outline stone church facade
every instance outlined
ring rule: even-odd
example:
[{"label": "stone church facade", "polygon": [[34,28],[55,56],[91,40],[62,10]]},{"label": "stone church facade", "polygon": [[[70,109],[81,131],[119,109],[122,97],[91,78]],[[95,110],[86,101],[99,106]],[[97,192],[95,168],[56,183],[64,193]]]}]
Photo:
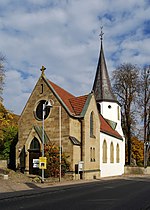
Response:
[{"label": "stone church facade", "polygon": [[120,115],[120,106],[112,92],[104,56],[102,45],[102,39],[101,42],[101,47],[97,70],[92,92],[82,96],[76,97],[54,83],[52,81],[48,80],[43,69],[42,73],[29,98],[22,112],[19,122],[19,126],[18,143],[16,147],[16,166],[23,171],[31,174],[36,173],[36,169],[33,168],[33,159],[37,159],[41,156],[42,144],[42,128],[43,124],[42,115],[42,107],[47,101],[51,101],[53,107],[49,108],[45,111],[44,126],[44,137],[45,143],[50,142],[58,146],[61,140],[62,151],[69,156],[68,160],[70,163],[70,170],[68,173],[72,174],[73,179],[79,178],[79,177],[75,169],[81,160],[84,164],[84,170],[80,178],[89,179],[98,178],[102,176],[121,175],[124,171],[124,164],[125,154],[124,150],[125,143],[121,126],[121,119],[115,117]]}]

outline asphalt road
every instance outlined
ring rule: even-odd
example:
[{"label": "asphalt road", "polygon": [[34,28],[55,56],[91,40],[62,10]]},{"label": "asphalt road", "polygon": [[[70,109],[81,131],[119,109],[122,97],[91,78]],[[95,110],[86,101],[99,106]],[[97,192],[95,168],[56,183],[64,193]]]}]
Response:
[{"label": "asphalt road", "polygon": [[108,180],[106,181],[98,180],[94,182],[87,183],[75,185],[63,186],[56,187],[44,189],[36,189],[32,191],[5,194],[4,198],[0,198],[0,210],[17,210],[21,209],[30,210],[88,210],[97,210],[95,209],[104,210],[108,209],[113,210],[150,210],[150,178],[143,178],[127,178]]}]

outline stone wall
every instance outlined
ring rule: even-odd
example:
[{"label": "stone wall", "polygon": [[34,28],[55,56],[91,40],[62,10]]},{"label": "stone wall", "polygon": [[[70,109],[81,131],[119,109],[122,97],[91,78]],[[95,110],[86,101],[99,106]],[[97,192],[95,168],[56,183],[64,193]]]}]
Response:
[{"label": "stone wall", "polygon": [[36,135],[34,130],[33,129],[34,126],[38,126],[42,127],[42,120],[38,120],[35,116],[35,111],[38,103],[42,100],[47,100],[52,99],[54,103],[49,115],[44,121],[44,129],[51,142],[58,146],[59,146],[60,130],[59,119],[60,113],[61,115],[61,139],[63,152],[66,152],[69,157],[70,161],[72,157],[70,153],[72,150],[69,138],[69,116],[66,110],[62,107],[61,108],[61,113],[59,108],[61,105],[57,98],[56,97],[45,82],[42,77],[38,80],[38,81],[21,115],[19,122],[18,143],[16,147],[16,155],[17,159],[16,162],[16,166],[20,165],[19,164],[19,155],[25,145],[26,159],[26,169],[28,172],[29,168],[29,164],[28,166],[29,158],[29,154],[28,150],[30,149],[30,145],[34,135]]},{"label": "stone wall", "polygon": [[146,175],[150,175],[150,167],[145,168],[143,167],[135,167],[125,166],[125,172],[123,173],[130,175],[135,174],[139,175],[137,174]]},{"label": "stone wall", "polygon": [[[95,100],[94,95],[92,95],[91,99],[85,114],[84,119],[82,123],[83,133],[83,155],[82,153],[84,164],[84,176],[83,174],[84,179],[93,179],[95,176],[96,178],[100,177],[100,124],[99,115],[97,110],[97,106]],[[91,112],[93,112],[94,128],[94,134],[91,138],[90,133],[90,118]],[[92,161],[91,158],[91,148],[93,149],[94,147],[95,151],[95,157]]]},{"label": "stone wall", "polygon": [[7,160],[0,160],[0,168],[3,169],[7,168]]}]

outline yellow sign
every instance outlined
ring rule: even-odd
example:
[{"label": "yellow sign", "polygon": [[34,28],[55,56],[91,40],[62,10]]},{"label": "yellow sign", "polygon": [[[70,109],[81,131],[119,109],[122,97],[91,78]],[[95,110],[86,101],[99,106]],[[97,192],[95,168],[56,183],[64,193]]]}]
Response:
[{"label": "yellow sign", "polygon": [[46,169],[47,167],[47,158],[45,157],[39,157],[39,169]]}]

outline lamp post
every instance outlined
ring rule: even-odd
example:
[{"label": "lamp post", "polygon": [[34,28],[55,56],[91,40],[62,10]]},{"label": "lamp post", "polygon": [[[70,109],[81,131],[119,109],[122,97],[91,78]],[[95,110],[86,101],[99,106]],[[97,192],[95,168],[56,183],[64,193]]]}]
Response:
[{"label": "lamp post", "polygon": [[[44,157],[44,122],[45,112],[45,108],[48,106],[50,106],[50,108],[55,107],[53,108],[58,108],[59,110],[59,114],[58,112],[59,116],[59,180],[61,183],[61,161],[62,151],[62,147],[61,140],[62,142],[61,131],[61,106],[52,106],[54,105],[54,101],[51,99],[47,102],[49,103],[45,102],[43,105],[43,115],[42,120],[43,118],[42,123],[43,123],[42,126],[43,127],[42,132],[42,157]],[[42,169],[42,182],[44,182],[44,169]]]},{"label": "lamp post", "polygon": [[145,143],[144,141],[144,168],[148,167],[147,166],[148,157],[148,153],[150,146],[150,142],[146,141]]},{"label": "lamp post", "polygon": [[61,142],[61,106],[59,106],[59,180],[61,183],[61,157],[62,153],[61,148],[62,147]]},{"label": "lamp post", "polygon": [[[42,157],[44,157],[44,146],[45,142],[44,135],[44,121],[46,109],[46,107],[48,107],[52,108],[52,105],[50,101],[45,101],[47,102],[43,103],[42,110]],[[42,183],[44,183],[44,170],[42,167]]]}]

